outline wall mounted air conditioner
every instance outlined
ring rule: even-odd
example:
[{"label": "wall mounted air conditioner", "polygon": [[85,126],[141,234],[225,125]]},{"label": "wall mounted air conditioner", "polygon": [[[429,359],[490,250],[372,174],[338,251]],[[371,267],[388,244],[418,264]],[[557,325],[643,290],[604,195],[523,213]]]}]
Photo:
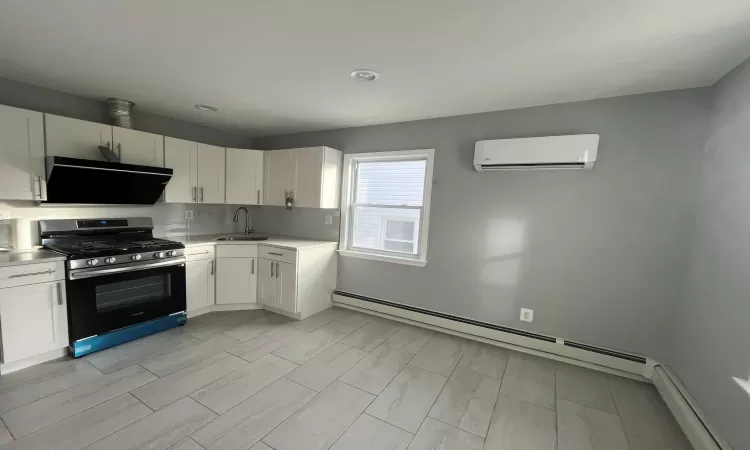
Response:
[{"label": "wall mounted air conditioner", "polygon": [[593,134],[575,135],[478,141],[475,145],[474,166],[477,171],[531,169],[592,169],[596,158],[599,139],[599,135]]}]

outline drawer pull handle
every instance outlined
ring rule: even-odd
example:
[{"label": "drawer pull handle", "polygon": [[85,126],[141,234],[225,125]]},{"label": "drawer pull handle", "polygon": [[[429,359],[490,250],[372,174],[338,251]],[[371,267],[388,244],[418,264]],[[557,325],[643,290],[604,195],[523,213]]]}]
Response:
[{"label": "drawer pull handle", "polygon": [[270,252],[267,254],[271,255],[280,256],[284,256],[283,253],[280,253]]},{"label": "drawer pull handle", "polygon": [[26,273],[10,275],[9,278],[17,278],[29,276],[46,275],[55,273],[55,270],[49,269],[49,270],[37,272]]},{"label": "drawer pull handle", "polygon": [[60,306],[64,305],[63,304],[63,303],[62,282],[58,282],[56,288],[57,286],[57,304]]}]

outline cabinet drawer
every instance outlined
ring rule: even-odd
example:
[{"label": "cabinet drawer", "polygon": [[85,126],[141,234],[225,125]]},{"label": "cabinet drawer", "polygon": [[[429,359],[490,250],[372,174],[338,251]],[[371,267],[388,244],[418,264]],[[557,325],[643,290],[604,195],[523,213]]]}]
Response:
[{"label": "cabinet drawer", "polygon": [[209,259],[214,258],[215,254],[215,245],[207,245],[205,246],[198,246],[188,247],[185,249],[185,253],[189,260],[194,260]]},{"label": "cabinet drawer", "polygon": [[259,248],[259,257],[262,258],[281,262],[285,262],[293,264],[296,264],[297,256],[297,251],[288,249],[282,249],[274,247],[262,245]]},{"label": "cabinet drawer", "polygon": [[5,267],[0,268],[0,288],[6,288],[10,287],[64,280],[65,274],[64,262],[56,262],[33,264],[18,265]]},{"label": "cabinet drawer", "polygon": [[249,258],[258,256],[258,246],[251,244],[236,244],[234,245],[222,244],[217,246],[217,257],[224,258]]}]

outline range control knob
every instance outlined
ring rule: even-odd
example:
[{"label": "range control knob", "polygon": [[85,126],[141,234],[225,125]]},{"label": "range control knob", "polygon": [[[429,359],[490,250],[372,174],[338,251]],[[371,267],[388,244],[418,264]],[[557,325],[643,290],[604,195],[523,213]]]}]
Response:
[{"label": "range control knob", "polygon": [[177,253],[174,251],[168,251],[167,254],[167,256],[172,257],[176,256]]},{"label": "range control knob", "polygon": [[98,259],[89,259],[91,260],[87,260],[86,263],[89,266],[94,266],[98,264],[99,263]]},{"label": "range control knob", "polygon": [[116,258],[114,257],[108,257],[104,259],[104,262],[110,264],[116,262]]},{"label": "range control knob", "polygon": [[153,254],[154,258],[159,259],[164,258],[165,256],[164,252],[157,252]]},{"label": "range control knob", "polygon": [[135,254],[131,256],[131,260],[137,261],[141,259],[142,257],[142,255],[140,254]]}]

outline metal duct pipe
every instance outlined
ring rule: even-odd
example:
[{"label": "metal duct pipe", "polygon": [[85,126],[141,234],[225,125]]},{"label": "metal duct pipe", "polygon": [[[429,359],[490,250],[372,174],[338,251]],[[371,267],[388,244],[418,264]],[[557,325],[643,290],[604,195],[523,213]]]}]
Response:
[{"label": "metal duct pipe", "polygon": [[133,123],[131,114],[134,103],[123,99],[115,98],[108,98],[107,101],[109,115],[114,125],[119,127],[131,129],[133,128]]}]

